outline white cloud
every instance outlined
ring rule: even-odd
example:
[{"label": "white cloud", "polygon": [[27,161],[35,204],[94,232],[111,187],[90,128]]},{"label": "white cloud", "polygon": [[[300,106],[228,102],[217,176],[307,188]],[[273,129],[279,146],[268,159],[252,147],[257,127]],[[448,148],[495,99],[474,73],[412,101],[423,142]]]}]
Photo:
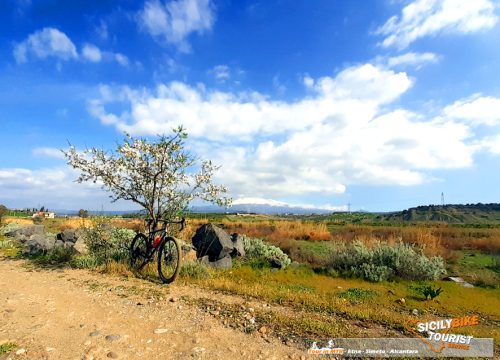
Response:
[{"label": "white cloud", "polygon": [[130,202],[120,201],[116,203],[111,203],[108,193],[101,189],[98,184],[90,183],[80,184],[74,181],[78,176],[77,172],[65,166],[65,167],[44,168],[40,169],[12,168],[0,168],[0,187],[2,191],[0,195],[0,202],[12,207],[38,207],[43,205],[51,209],[77,209],[82,208],[92,210],[101,210],[101,205],[106,210],[112,210],[135,209],[138,207]]},{"label": "white cloud", "polygon": [[100,62],[102,59],[102,54],[99,48],[94,45],[90,44],[85,44],[82,50],[82,56],[87,60],[93,62]]},{"label": "white cloud", "polygon": [[492,136],[485,138],[482,142],[481,140],[480,146],[487,151],[495,155],[500,155],[500,134],[495,135],[497,136]]},{"label": "white cloud", "polygon": [[[396,185],[409,186],[429,181],[433,170],[462,168],[472,166],[474,153],[479,148],[470,144],[474,138],[469,126],[444,116],[429,117],[396,107],[396,100],[412,86],[412,79],[404,72],[398,72],[370,64],[348,67],[333,77],[307,78],[306,84],[310,89],[310,95],[294,102],[274,101],[259,93],[233,93],[207,90],[204,86],[192,87],[180,82],[161,85],[152,93],[145,89],[103,87],[101,98],[89,101],[89,112],[104,123],[136,135],[153,135],[164,133],[181,124],[186,127],[191,139],[191,150],[202,158],[207,157],[222,165],[217,180],[228,185],[235,196],[271,198],[312,194],[336,194],[344,192],[347,186],[354,184]],[[106,109],[115,102],[125,106],[123,113],[115,113]]]},{"label": "white cloud", "polygon": [[187,39],[190,34],[195,32],[201,34],[211,29],[215,21],[215,16],[212,4],[210,0],[175,0],[164,3],[158,0],[146,1],[143,9],[138,16],[140,26],[153,36],[164,39],[169,43],[176,45],[182,51],[189,51],[190,48]]},{"label": "white cloud", "polygon": [[459,100],[444,109],[444,115],[448,117],[456,120],[468,122],[472,125],[481,125],[494,126],[500,124],[500,98],[497,98],[489,96],[481,96],[479,93],[469,98]]},{"label": "white cloud", "polygon": [[129,58],[124,55],[120,53],[116,53],[111,55],[115,57],[113,58],[122,66],[127,67],[129,64]]},{"label": "white cloud", "polygon": [[231,77],[230,70],[228,66],[226,65],[218,65],[209,71],[213,74],[213,75],[216,81],[220,82],[224,82],[228,81]]},{"label": "white cloud", "polygon": [[92,44],[85,44],[82,50],[82,54],[83,58],[91,62],[97,63],[103,61],[113,62],[116,61],[120,66],[126,67],[129,65],[129,61],[128,57],[120,53],[116,53],[108,51],[102,51],[96,46]]},{"label": "white cloud", "polygon": [[44,28],[29,35],[27,39],[15,46],[13,51],[15,58],[18,63],[27,62],[29,57],[33,57],[43,59],[50,57],[58,58],[63,60],[76,59],[78,56],[75,45],[73,43],[68,37],[67,35],[55,28]]},{"label": "white cloud", "polygon": [[441,33],[460,34],[464,34],[476,32],[482,30],[490,29],[498,22],[498,17],[495,13],[495,5],[493,1],[489,0],[415,0],[403,8],[401,15],[391,17],[384,25],[377,29],[376,33],[386,36],[381,45],[385,47],[395,46],[401,49],[405,48],[410,44],[420,38],[428,36],[434,36]]},{"label": "white cloud", "polygon": [[34,156],[49,157],[61,159],[64,159],[64,155],[60,149],[48,147],[36,147],[38,148],[34,148],[32,152]]},{"label": "white cloud", "polygon": [[275,75],[272,80],[273,84],[273,86],[277,94],[282,95],[286,92],[287,89],[285,85],[280,82],[279,75]]},{"label": "white cloud", "polygon": [[439,57],[436,54],[427,52],[425,53],[418,53],[410,52],[398,56],[387,58],[387,66],[392,67],[390,68],[394,67],[411,66],[417,69],[421,68],[424,64],[431,63],[436,63],[439,61]]},{"label": "white cloud", "polygon": [[30,34],[26,40],[16,45],[13,52],[15,58],[18,63],[23,63],[28,61],[29,57],[44,59],[48,57],[54,57],[65,60],[75,60],[80,58],[93,63],[99,63],[102,61],[115,61],[120,65],[126,67],[129,65],[129,59],[124,54],[107,51],[103,51],[93,44],[88,43],[84,44],[79,55],[74,44],[68,36],[57,29],[53,28],[45,28]]}]

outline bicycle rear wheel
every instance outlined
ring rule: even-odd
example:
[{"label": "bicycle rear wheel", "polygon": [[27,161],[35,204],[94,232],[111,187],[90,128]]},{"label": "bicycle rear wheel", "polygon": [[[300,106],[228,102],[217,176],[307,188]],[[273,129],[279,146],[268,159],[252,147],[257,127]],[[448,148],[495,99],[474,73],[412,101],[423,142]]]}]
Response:
[{"label": "bicycle rear wheel", "polygon": [[158,272],[161,279],[164,283],[170,283],[174,281],[178,274],[180,266],[180,247],[176,239],[172,237],[167,237],[161,244],[159,249],[158,258]]},{"label": "bicycle rear wheel", "polygon": [[134,238],[131,243],[129,251],[129,255],[130,265],[134,270],[141,270],[148,261],[148,240],[146,236],[142,233],[138,233]]}]

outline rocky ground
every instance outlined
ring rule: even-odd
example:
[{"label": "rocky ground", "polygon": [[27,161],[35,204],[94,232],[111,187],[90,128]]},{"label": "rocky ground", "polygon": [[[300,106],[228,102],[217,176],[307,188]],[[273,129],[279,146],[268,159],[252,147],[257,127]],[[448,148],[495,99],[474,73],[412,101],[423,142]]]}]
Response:
[{"label": "rocky ground", "polygon": [[[250,333],[244,332],[245,326],[253,324],[252,312],[270,306],[264,303],[250,302],[240,297],[214,293],[193,287],[174,284],[165,286],[138,279],[122,278],[83,270],[54,268],[39,268],[26,261],[0,258],[0,344],[13,343],[17,346],[7,354],[0,355],[0,359],[250,359],[308,359],[306,350],[294,344],[286,345],[274,336],[267,336],[265,326]],[[227,309],[237,309],[233,313]]]}]

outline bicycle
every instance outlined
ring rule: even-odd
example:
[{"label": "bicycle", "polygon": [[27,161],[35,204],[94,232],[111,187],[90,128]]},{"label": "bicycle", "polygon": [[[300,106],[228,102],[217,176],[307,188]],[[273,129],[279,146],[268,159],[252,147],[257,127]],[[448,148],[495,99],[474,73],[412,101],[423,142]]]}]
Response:
[{"label": "bicycle", "polygon": [[138,272],[148,263],[154,261],[155,254],[158,250],[157,262],[158,260],[158,273],[163,283],[170,283],[174,281],[178,274],[180,267],[180,246],[177,240],[168,234],[168,224],[181,224],[181,232],[185,224],[185,218],[179,221],[159,220],[155,223],[163,223],[163,227],[156,230],[153,228],[156,226],[151,219],[147,219],[147,226],[149,230],[146,234],[138,232],[132,241],[129,250],[130,262],[130,266]]}]

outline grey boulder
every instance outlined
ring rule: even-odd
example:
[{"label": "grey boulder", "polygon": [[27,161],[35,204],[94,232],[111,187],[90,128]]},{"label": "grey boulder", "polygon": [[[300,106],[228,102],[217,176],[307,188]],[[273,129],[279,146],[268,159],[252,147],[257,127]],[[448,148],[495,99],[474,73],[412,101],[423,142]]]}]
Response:
[{"label": "grey boulder", "polygon": [[221,228],[212,224],[204,224],[198,228],[192,239],[192,243],[197,252],[197,257],[200,258],[204,256],[208,256],[211,262],[221,259],[229,255],[233,252],[234,248],[233,242],[231,236]]}]

